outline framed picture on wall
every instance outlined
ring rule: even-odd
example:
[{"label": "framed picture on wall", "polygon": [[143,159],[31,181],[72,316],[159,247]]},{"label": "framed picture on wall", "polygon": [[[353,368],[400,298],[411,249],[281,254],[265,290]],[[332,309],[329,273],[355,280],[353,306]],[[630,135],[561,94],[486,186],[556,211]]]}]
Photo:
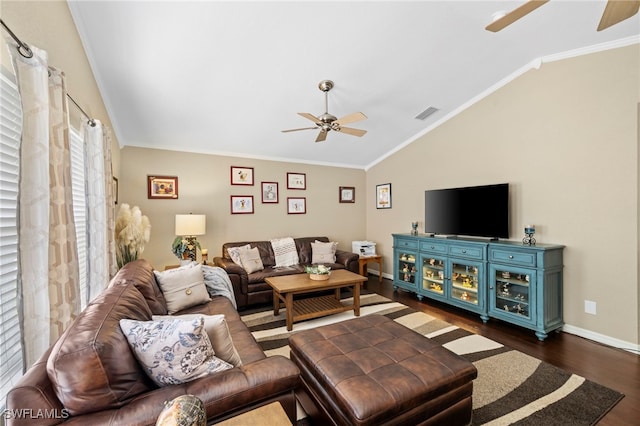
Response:
[{"label": "framed picture on wall", "polygon": [[355,187],[348,187],[343,186],[339,187],[339,202],[342,203],[354,203],[355,201]]},{"label": "framed picture on wall", "polygon": [[287,197],[287,214],[306,214],[306,197]]},{"label": "framed picture on wall", "polygon": [[178,176],[155,176],[148,175],[148,199],[178,199]]},{"label": "framed picture on wall", "polygon": [[243,185],[254,186],[254,169],[250,167],[243,167],[231,166],[230,171],[231,181],[231,185]]},{"label": "framed picture on wall", "polygon": [[253,196],[239,195],[233,195],[230,197],[231,205],[231,214],[254,214]]},{"label": "framed picture on wall", "polygon": [[306,173],[299,173],[287,172],[287,189],[306,190]]},{"label": "framed picture on wall", "polygon": [[376,208],[381,209],[386,209],[391,208],[392,204],[391,195],[391,183],[376,185]]},{"label": "framed picture on wall", "polygon": [[261,182],[262,203],[279,203],[279,198],[278,183],[276,182]]}]

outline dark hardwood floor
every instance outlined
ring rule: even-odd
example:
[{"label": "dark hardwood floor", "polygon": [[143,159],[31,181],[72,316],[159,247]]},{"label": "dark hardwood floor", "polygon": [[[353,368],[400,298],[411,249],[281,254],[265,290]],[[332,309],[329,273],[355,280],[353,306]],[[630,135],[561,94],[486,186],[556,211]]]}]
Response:
[{"label": "dark hardwood floor", "polygon": [[626,396],[597,424],[615,426],[640,424],[640,356],[627,351],[610,347],[564,332],[551,333],[544,342],[540,342],[532,331],[493,319],[484,324],[478,315],[434,301],[425,298],[419,302],[415,294],[399,290],[394,292],[391,280],[385,279],[380,285],[378,276],[369,274],[369,279],[365,286],[367,290],[372,291],[460,327],[474,333],[479,334],[568,371],[620,392]]}]

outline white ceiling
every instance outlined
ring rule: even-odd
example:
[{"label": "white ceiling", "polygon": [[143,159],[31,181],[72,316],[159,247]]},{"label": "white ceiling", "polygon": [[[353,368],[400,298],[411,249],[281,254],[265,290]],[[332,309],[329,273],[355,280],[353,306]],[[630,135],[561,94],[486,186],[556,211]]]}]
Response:
[{"label": "white ceiling", "polygon": [[[284,1],[68,1],[120,145],[144,147],[334,165],[366,169],[438,123],[543,58],[548,60],[603,44],[608,47],[638,41],[640,19],[638,15],[599,33],[596,29],[606,1],[551,1],[497,34],[484,30],[495,12],[512,10],[524,1]],[[296,112],[307,112],[317,116],[324,112],[324,95],[316,85],[326,78],[336,83],[329,95],[329,112],[339,117],[361,110],[369,119],[347,126],[368,130],[362,138],[330,131],[326,142],[315,143],[316,129],[282,134],[283,129],[315,126]],[[423,122],[413,118],[431,105],[440,110]]]}]

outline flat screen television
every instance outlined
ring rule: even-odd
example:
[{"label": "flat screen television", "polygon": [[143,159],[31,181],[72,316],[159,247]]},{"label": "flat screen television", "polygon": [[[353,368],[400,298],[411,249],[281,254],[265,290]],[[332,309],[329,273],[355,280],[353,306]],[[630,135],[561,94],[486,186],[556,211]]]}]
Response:
[{"label": "flat screen television", "polygon": [[499,184],[469,187],[429,190],[425,190],[425,233],[432,234],[463,236],[487,237],[493,239],[509,237],[509,184]]}]

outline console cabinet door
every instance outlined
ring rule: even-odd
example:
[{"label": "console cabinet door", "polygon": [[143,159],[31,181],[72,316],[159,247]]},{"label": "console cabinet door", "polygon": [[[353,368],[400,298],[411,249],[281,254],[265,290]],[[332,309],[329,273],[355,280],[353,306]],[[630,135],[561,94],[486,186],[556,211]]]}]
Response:
[{"label": "console cabinet door", "polygon": [[536,306],[537,300],[535,288],[537,280],[537,272],[533,269],[527,269],[501,265],[491,264],[489,268],[489,291],[490,289],[489,311],[490,315],[512,323],[519,324],[530,328],[536,326]]},{"label": "console cabinet door", "polygon": [[485,301],[485,264],[482,262],[477,262],[460,259],[451,259],[449,263],[450,265],[450,272],[448,277],[449,297],[450,302],[466,309],[482,313],[484,313]]},{"label": "console cabinet door", "polygon": [[446,269],[446,262],[444,258],[430,254],[426,254],[422,253],[420,256],[420,263],[422,270],[422,283],[418,293],[427,297],[442,300],[446,300],[448,296],[447,287],[445,283],[445,279],[448,275],[448,271]]},{"label": "console cabinet door", "polygon": [[399,249],[394,249],[394,287],[400,287],[417,293],[418,272],[417,260],[417,252],[409,250]]}]

